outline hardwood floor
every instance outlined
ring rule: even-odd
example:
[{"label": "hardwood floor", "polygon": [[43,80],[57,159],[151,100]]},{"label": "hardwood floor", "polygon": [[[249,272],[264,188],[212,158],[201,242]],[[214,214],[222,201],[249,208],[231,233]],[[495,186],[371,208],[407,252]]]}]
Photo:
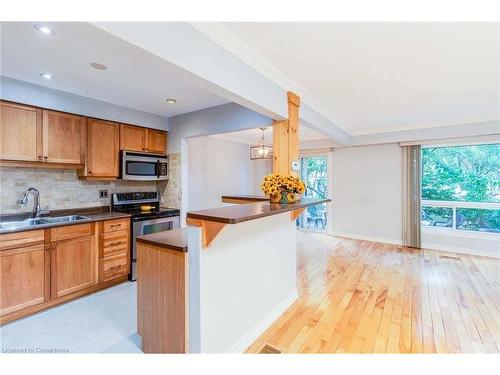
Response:
[{"label": "hardwood floor", "polygon": [[315,233],[298,232],[298,281],[299,299],[246,351],[252,353],[258,352],[268,343],[286,353],[495,353],[500,352],[500,260],[491,258],[407,248],[400,246],[366,241],[337,238]]}]

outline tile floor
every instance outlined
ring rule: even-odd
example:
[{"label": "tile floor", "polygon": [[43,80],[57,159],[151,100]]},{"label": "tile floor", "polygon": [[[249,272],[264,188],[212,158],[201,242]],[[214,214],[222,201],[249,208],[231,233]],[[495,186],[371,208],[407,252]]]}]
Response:
[{"label": "tile floor", "polygon": [[55,349],[61,352],[74,353],[141,353],[140,346],[140,337],[136,332],[136,283],[126,282],[116,286],[67,303],[16,321],[12,322],[0,327],[0,347],[3,354],[18,350],[32,350],[36,353],[44,349]]}]

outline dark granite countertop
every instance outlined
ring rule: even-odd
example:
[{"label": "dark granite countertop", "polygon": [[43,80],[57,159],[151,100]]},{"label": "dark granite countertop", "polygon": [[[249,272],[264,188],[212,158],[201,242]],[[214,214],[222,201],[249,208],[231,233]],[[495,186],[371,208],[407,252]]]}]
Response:
[{"label": "dark granite countertop", "polygon": [[[54,223],[10,229],[0,229],[0,234],[12,233],[32,230],[43,229],[68,225],[72,225],[107,220],[122,218],[128,218],[131,216],[126,213],[114,212],[110,211],[110,206],[99,206],[97,207],[67,209],[50,211],[49,215],[43,215],[39,217],[42,219],[47,216],[52,217],[66,216],[73,215],[78,215],[87,217],[91,220],[85,220],[60,223]],[[20,214],[12,214],[0,215],[0,223],[14,221],[23,220],[31,217],[31,213],[24,213]]]},{"label": "dark granite countertop", "polygon": [[181,228],[160,232],[154,233],[142,236],[136,238],[137,242],[141,242],[147,244],[165,248],[184,252],[188,252],[187,241],[187,228]]},{"label": "dark granite countertop", "polygon": [[274,215],[328,202],[330,202],[330,199],[320,199],[304,198],[294,203],[286,204],[272,203],[269,201],[260,201],[253,203],[243,204],[196,211],[187,212],[187,218],[217,222],[229,224],[235,224],[268,216]]}]

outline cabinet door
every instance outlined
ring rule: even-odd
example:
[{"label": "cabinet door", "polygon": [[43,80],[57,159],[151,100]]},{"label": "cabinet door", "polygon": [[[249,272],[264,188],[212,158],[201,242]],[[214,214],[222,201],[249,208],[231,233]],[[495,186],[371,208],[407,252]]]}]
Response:
[{"label": "cabinet door", "polygon": [[45,162],[63,163],[72,164],[84,164],[85,133],[85,126],[84,117],[53,111],[43,109],[43,157]]},{"label": "cabinet door", "polygon": [[87,175],[93,177],[100,177],[117,178],[119,174],[119,124],[107,121],[94,119],[87,119]]},{"label": "cabinet door", "polygon": [[49,277],[49,247],[42,244],[29,246],[0,251],[0,315],[4,315],[10,313],[35,305],[42,303],[50,298]]},{"label": "cabinet door", "polygon": [[65,241],[60,241],[51,244],[51,298],[57,298],[91,287],[94,283],[95,277],[95,267],[94,236],[92,235]]},{"label": "cabinet door", "polygon": [[136,126],[120,124],[120,150],[142,151],[146,151],[146,129]]},{"label": "cabinet door", "polygon": [[161,131],[157,130],[147,129],[147,144],[146,151],[153,153],[158,153],[165,154],[166,152],[167,133],[165,131]]},{"label": "cabinet door", "polygon": [[27,161],[42,161],[42,143],[41,110],[34,107],[1,101],[0,104],[0,159],[6,160]]}]

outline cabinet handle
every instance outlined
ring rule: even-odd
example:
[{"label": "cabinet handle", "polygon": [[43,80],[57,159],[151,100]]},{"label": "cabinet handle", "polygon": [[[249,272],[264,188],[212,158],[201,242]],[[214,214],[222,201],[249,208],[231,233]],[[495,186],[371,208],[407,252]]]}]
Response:
[{"label": "cabinet handle", "polygon": [[120,224],[111,224],[110,227],[114,228],[115,227],[119,227],[122,225]]},{"label": "cabinet handle", "polygon": [[114,246],[118,245],[123,244],[126,242],[124,241],[117,241],[119,242],[114,242],[110,244],[110,246]]},{"label": "cabinet handle", "polygon": [[55,251],[57,246],[57,244],[52,244],[51,247],[53,251]]},{"label": "cabinet handle", "polygon": [[50,250],[51,246],[52,245],[48,244],[46,245],[45,246],[45,250],[48,251]]},{"label": "cabinet handle", "polygon": [[42,157],[43,159],[42,155],[38,155],[37,158],[39,161],[42,161]]},{"label": "cabinet handle", "polygon": [[89,170],[88,173],[90,176],[92,173],[92,171]]},{"label": "cabinet handle", "polygon": [[110,267],[110,270],[118,269],[122,267],[123,266],[120,265],[116,266]]},{"label": "cabinet handle", "polygon": [[48,156],[44,156],[43,159],[46,161],[48,158]]}]

